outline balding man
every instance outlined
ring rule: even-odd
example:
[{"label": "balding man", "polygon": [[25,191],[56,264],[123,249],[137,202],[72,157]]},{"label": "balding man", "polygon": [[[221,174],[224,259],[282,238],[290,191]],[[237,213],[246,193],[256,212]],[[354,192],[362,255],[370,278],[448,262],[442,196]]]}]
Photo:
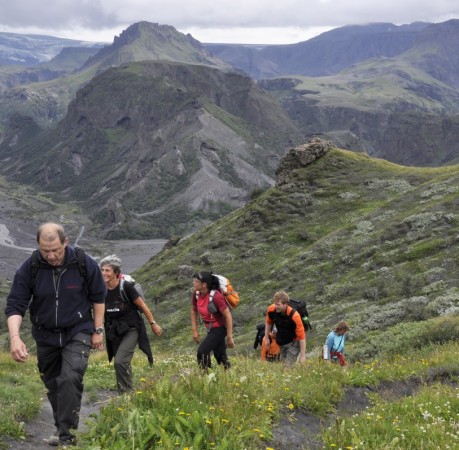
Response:
[{"label": "balding man", "polygon": [[66,446],[75,444],[75,437],[70,430],[78,427],[79,412],[83,390],[83,377],[88,364],[88,358],[91,348],[101,349],[103,344],[103,321],[106,290],[99,266],[94,259],[70,246],[63,227],[55,223],[45,223],[40,226],[37,232],[38,251],[26,260],[16,272],[11,289],[7,299],[6,314],[10,340],[10,349],[13,359],[18,362],[25,362],[28,357],[28,351],[20,335],[20,330],[24,314],[29,309],[32,326],[32,333],[37,345],[37,359],[40,376],[48,391],[47,395],[52,407],[56,430],[56,434],[48,440],[51,446]]}]

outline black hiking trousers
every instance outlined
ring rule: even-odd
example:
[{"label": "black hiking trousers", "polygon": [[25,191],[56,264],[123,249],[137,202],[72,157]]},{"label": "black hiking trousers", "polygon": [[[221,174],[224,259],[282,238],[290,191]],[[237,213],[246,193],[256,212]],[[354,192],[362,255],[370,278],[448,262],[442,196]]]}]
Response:
[{"label": "black hiking trousers", "polygon": [[83,378],[88,365],[88,360],[91,347],[91,334],[79,332],[63,347],[59,347],[37,344],[37,357],[40,376],[47,389],[47,395],[52,407],[55,424],[59,438],[64,440],[73,437],[69,429],[77,429],[79,421],[79,415],[84,385]]},{"label": "black hiking trousers", "polygon": [[200,344],[197,351],[197,358],[198,364],[201,369],[206,369],[211,368],[211,352],[213,351],[216,360],[218,364],[223,364],[224,368],[228,369],[230,366],[226,350],[226,339],[227,331],[226,327],[223,326],[219,327],[211,327],[204,340]]}]

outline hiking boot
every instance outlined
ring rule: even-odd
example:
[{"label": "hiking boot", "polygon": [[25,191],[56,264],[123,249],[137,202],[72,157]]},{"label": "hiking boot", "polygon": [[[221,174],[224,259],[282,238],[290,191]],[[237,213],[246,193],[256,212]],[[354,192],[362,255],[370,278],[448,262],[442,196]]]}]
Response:
[{"label": "hiking boot", "polygon": [[60,437],[54,435],[55,436],[51,436],[47,443],[51,446],[60,447],[75,446],[76,444],[76,436]]}]

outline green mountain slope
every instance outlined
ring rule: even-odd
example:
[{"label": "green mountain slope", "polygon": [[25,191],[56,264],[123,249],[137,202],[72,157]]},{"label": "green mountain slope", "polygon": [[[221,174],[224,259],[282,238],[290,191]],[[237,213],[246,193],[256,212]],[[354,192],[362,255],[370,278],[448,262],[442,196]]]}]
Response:
[{"label": "green mountain slope", "polygon": [[[242,299],[240,306],[234,311],[235,333],[239,351],[249,350],[253,342],[255,324],[263,320],[264,312],[276,290],[285,289],[295,298],[306,299],[315,331],[309,335],[309,349],[321,343],[329,329],[340,319],[347,319],[352,325],[353,340],[364,340],[370,330],[387,331],[400,322],[416,321],[457,311],[459,300],[457,268],[459,226],[458,215],[459,166],[437,169],[404,167],[360,154],[332,148],[323,156],[305,167],[299,166],[299,155],[311,151],[309,147],[288,153],[281,164],[276,185],[245,206],[173,246],[167,247],[135,274],[143,283],[158,319],[167,328],[167,338],[158,345],[182,348],[193,344],[183,341],[183,327],[189,323],[189,305],[194,271],[208,269],[225,274],[232,280]],[[328,147],[320,141],[312,144],[313,152]]]}]

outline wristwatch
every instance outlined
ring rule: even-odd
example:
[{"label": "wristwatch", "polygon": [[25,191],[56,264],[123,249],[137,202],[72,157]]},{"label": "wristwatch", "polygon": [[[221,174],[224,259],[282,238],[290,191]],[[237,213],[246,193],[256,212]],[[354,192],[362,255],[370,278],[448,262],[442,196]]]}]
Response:
[{"label": "wristwatch", "polygon": [[153,325],[157,323],[153,320],[154,321],[150,322],[150,325]]},{"label": "wristwatch", "polygon": [[104,328],[103,327],[99,327],[94,329],[94,333],[98,334],[102,334],[104,332]]}]

